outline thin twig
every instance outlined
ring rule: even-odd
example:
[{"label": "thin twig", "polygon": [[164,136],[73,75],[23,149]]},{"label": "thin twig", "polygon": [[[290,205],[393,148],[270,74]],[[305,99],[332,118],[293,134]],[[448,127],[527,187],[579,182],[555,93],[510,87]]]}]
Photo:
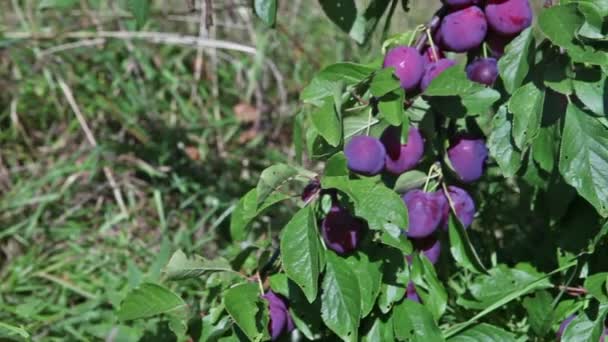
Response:
[{"label": "thin twig", "polygon": [[[441,18],[444,16],[447,11],[447,7],[444,5],[437,11],[425,26],[429,30],[431,35],[435,33],[439,26],[441,22]],[[415,44],[415,48],[419,51],[422,51],[427,42],[427,35],[423,33],[418,39]]]},{"label": "thin twig", "polygon": [[43,57],[63,51],[85,47],[98,46],[96,45],[104,44],[106,40],[103,38],[97,38],[93,39],[86,39],[64,44],[59,45],[40,51],[38,57]]},{"label": "thin twig", "polygon": [[[96,148],[98,145],[96,140],[77,104],[70,88],[61,77],[58,77],[58,83],[65,97],[76,117],[90,145]],[[104,165],[103,170],[105,175],[113,191],[115,199],[124,216],[129,214],[124,201],[122,194],[114,178],[112,170],[108,167]]]},{"label": "thin twig", "polygon": [[255,55],[257,48],[238,43],[222,40],[206,39],[193,36],[161,32],[107,31],[101,31],[97,32],[91,31],[83,31],[69,32],[64,34],[56,33],[36,33],[19,31],[17,32],[8,32],[4,33],[4,37],[10,39],[41,40],[51,40],[59,38],[78,39],[104,38],[108,39],[131,40],[143,40],[158,44],[194,46],[200,46],[204,48],[233,50]]}]

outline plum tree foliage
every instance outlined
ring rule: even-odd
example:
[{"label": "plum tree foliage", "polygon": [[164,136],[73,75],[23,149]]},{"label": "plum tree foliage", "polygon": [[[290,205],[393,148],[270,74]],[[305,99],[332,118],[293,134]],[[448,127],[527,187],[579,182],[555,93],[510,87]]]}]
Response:
[{"label": "plum tree foliage", "polygon": [[[246,249],[228,264],[177,254],[168,264],[171,274],[204,279],[207,297],[204,302],[203,335],[214,341],[260,340],[429,341],[598,341],[603,338],[608,308],[606,237],[608,230],[608,120],[606,111],[608,84],[608,4],[604,1],[545,1],[533,11],[530,0],[446,0],[425,25],[386,39],[372,61],[339,62],[321,69],[301,95],[302,109],[294,124],[295,155],[307,154],[307,163],[277,164],[264,171],[257,187],[245,195],[233,209],[230,230],[234,244]],[[371,0],[364,9],[352,1],[319,1],[328,18],[359,43],[368,43],[382,19],[387,27],[394,15],[418,15],[408,12],[407,1]],[[276,235],[254,218],[279,207],[295,212]],[[269,26],[282,19],[276,16],[279,0],[254,0],[256,12]]]}]

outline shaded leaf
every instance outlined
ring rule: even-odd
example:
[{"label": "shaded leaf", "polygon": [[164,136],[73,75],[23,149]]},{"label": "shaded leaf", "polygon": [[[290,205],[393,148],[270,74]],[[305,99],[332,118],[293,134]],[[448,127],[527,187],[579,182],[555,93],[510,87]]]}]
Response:
[{"label": "shaded leaf", "polygon": [[521,33],[510,43],[506,46],[504,55],[498,60],[499,73],[506,90],[510,93],[513,93],[522,83],[529,71],[531,65],[533,65],[534,59],[534,40],[532,27],[525,30]]},{"label": "shaded leaf", "polygon": [[254,283],[244,283],[235,286],[225,291],[224,296],[224,302],[226,310],[245,335],[252,341],[261,341],[270,337],[267,330],[268,322],[267,306],[263,301],[260,294],[258,285]]}]

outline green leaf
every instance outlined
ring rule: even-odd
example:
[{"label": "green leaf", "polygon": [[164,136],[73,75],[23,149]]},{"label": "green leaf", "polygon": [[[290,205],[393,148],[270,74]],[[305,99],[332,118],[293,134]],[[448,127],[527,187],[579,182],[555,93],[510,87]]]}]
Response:
[{"label": "green leaf", "polygon": [[[511,292],[508,292],[500,298],[491,300],[487,304],[483,304],[483,310],[478,313],[465,322],[453,325],[448,328],[444,331],[444,336],[448,338],[454,335],[472,325],[485,316],[512,301],[526,294],[539,288],[548,287],[552,287],[548,279],[552,275],[568,269],[576,265],[578,261],[574,260],[545,275],[541,275],[529,282],[524,286],[511,287]],[[519,270],[527,273],[533,277],[540,274],[528,267],[519,266],[524,270]],[[520,275],[513,278],[508,286],[512,286],[514,279],[516,284],[519,282],[515,279],[527,278]],[[506,286],[501,284],[495,284],[492,286]],[[506,268],[504,265],[498,267]],[[489,290],[492,290],[491,284]],[[483,275],[482,278],[487,276]]]},{"label": "green leaf", "polygon": [[364,318],[370,313],[373,308],[380,290],[382,276],[381,269],[381,263],[376,260],[370,260],[369,256],[366,253],[358,252],[357,253],[350,255],[346,260],[350,268],[355,274],[357,278],[360,290],[361,298],[361,317]]},{"label": "green leaf", "polygon": [[567,5],[554,6],[543,10],[539,16],[539,26],[543,33],[556,45],[566,48],[574,45],[576,31],[580,28],[584,21],[584,17],[579,13],[576,5],[572,4],[565,4]]},{"label": "green leaf", "polygon": [[182,336],[185,332],[184,327],[188,317],[188,308],[186,303],[178,295],[166,288],[160,285],[152,283],[143,283],[141,286],[130,291],[122,302],[118,314],[119,320],[130,320],[150,317],[162,314],[167,315],[170,321],[170,327],[178,336]]},{"label": "green leaf", "polygon": [[339,1],[329,0],[319,0],[322,8],[325,13],[332,22],[338,26],[341,30],[354,36],[353,38],[359,43],[363,43],[364,37],[354,29],[358,28],[355,25],[357,18],[357,8],[354,0],[343,0]]},{"label": "green leaf", "polygon": [[400,83],[394,74],[395,69],[391,67],[392,68],[385,68],[380,70],[375,73],[370,83],[370,90],[373,96],[377,97],[381,97],[399,88],[400,88]]},{"label": "green leaf", "polygon": [[608,97],[606,94],[608,91],[608,78],[605,74],[598,70],[585,72],[576,75],[577,77],[573,82],[576,95],[585,106],[591,111],[597,115],[602,116],[608,116]]},{"label": "green leaf", "polygon": [[379,111],[383,116],[386,121],[391,125],[396,126],[401,125],[404,121],[404,99],[405,95],[403,90],[399,89],[383,96],[379,98],[378,107]]},{"label": "green leaf", "polygon": [[513,342],[517,341],[514,335],[506,331],[495,326],[484,323],[481,323],[470,328],[449,339],[448,338],[448,342]]},{"label": "green leaf", "polygon": [[521,167],[521,153],[514,144],[511,132],[511,122],[508,118],[509,114],[505,106],[502,106],[495,115],[492,122],[492,132],[488,140],[488,147],[491,155],[497,162],[502,172],[505,177],[513,177]]},{"label": "green leaf", "polygon": [[277,8],[277,0],[254,0],[254,10],[257,16],[267,25],[271,27],[275,25],[276,20]]},{"label": "green leaf", "polygon": [[190,259],[185,255],[183,251],[179,250],[173,254],[166,267],[165,271],[169,280],[180,280],[200,277],[206,274],[217,272],[236,272],[231,268],[230,264],[226,259],[219,257],[213,260],[207,260],[199,256],[195,256]]},{"label": "green leaf", "polygon": [[392,316],[377,316],[373,322],[372,325],[362,338],[362,342],[390,341],[394,341],[394,329],[393,325]]},{"label": "green leaf", "polygon": [[481,262],[471,243],[466,230],[454,214],[450,212],[449,221],[449,228],[450,250],[452,255],[459,265],[475,273],[485,273],[486,269]]},{"label": "green leaf", "polygon": [[[495,302],[518,289],[526,288],[530,284],[534,283],[539,279],[544,277],[544,274],[540,273],[528,265],[523,264],[519,264],[514,268],[509,268],[505,265],[501,264],[494,268],[489,270],[487,274],[478,276],[474,282],[468,287],[473,297],[484,305]],[[546,280],[545,281],[536,283],[535,289],[539,289],[548,288],[552,286],[550,282]]]},{"label": "green leaf", "polygon": [[300,98],[303,102],[315,104],[321,106],[322,100],[329,96],[333,96],[334,91],[341,81],[346,85],[353,85],[361,82],[367,79],[377,69],[364,65],[344,62],[333,64],[328,66],[318,73],[315,76],[309,85],[303,89]]},{"label": "green leaf", "polygon": [[136,23],[138,28],[140,28],[144,26],[148,19],[149,14],[150,10],[150,0],[127,0],[127,6],[128,10],[132,13],[135,18]]},{"label": "green leaf", "polygon": [[38,6],[38,9],[66,9],[78,4],[79,4],[79,0],[41,0]]},{"label": "green leaf", "polygon": [[402,341],[420,342],[435,341],[439,342],[445,340],[442,335],[430,312],[422,305],[416,302],[409,300],[404,300],[398,305],[394,307],[393,311],[394,329],[396,338]]},{"label": "green leaf", "polygon": [[[496,90],[485,87],[468,79],[465,70],[458,66],[454,66],[447,69],[434,79],[424,93],[425,95],[435,97],[444,97],[443,101],[448,101],[446,105],[442,106],[447,112],[446,114],[454,116],[459,111],[464,108],[468,114],[478,114],[486,111],[500,98],[500,94]],[[461,97],[459,99],[454,97]]]},{"label": "green leaf", "polygon": [[523,300],[523,305],[527,312],[530,326],[537,336],[545,336],[550,331],[552,323],[554,319],[553,304],[553,298],[549,292],[545,291],[538,291],[533,296],[527,297]]},{"label": "green leaf", "polygon": [[386,313],[390,312],[394,304],[402,300],[406,294],[406,285],[395,285],[383,283],[381,285],[381,291],[378,298],[378,306],[382,313]]},{"label": "green leaf", "polygon": [[590,319],[587,315],[582,313],[577,315],[571,323],[566,328],[562,336],[562,341],[575,342],[583,342],[598,341],[604,330],[604,322],[608,312],[608,305],[601,305],[598,312],[595,320]]},{"label": "green leaf", "polygon": [[342,126],[335,107],[333,97],[333,96],[325,99],[321,107],[311,113],[311,120],[318,133],[332,146],[336,147],[340,144],[342,136]]},{"label": "green leaf", "polygon": [[266,203],[270,195],[288,182],[295,178],[295,176],[299,175],[299,171],[295,168],[285,164],[276,164],[265,169],[261,174],[256,188],[258,208]]},{"label": "green leaf", "polygon": [[321,298],[321,315],[324,322],[328,328],[344,341],[358,341],[357,335],[361,312],[361,301],[357,277],[346,262],[346,261],[332,252],[327,253],[327,254],[327,261],[326,270],[322,285],[323,290]]},{"label": "green leaf", "polygon": [[417,254],[412,260],[412,267],[411,278],[416,286],[416,291],[420,297],[425,306],[432,315],[435,320],[439,320],[447,308],[447,293],[442,283],[437,276],[434,265],[427,258]]},{"label": "green leaf", "polygon": [[29,334],[23,327],[19,327],[12,325],[6,323],[0,322],[0,338],[5,337],[3,338],[7,338],[8,341],[12,341],[12,338],[16,338],[17,337],[28,340],[30,339],[30,335]]},{"label": "green leaf", "polygon": [[509,109],[513,116],[513,122],[512,133],[515,144],[520,150],[525,151],[539,134],[541,124],[545,94],[544,90],[539,89],[532,83],[528,83],[515,91],[509,102]]},{"label": "green leaf", "polygon": [[570,103],[567,109],[566,118],[563,133],[559,165],[559,169],[566,182],[575,188],[579,194],[592,204],[602,217],[608,217],[608,128],[600,123],[597,119],[584,112],[574,104]]},{"label": "green leaf", "polygon": [[290,279],[300,286],[309,302],[313,302],[317,295],[319,274],[322,267],[320,254],[322,250],[317,231],[316,222],[312,208],[307,206],[296,213],[283,229],[280,245],[283,268]]},{"label": "green leaf", "polygon": [[606,288],[607,284],[608,272],[603,272],[601,273],[593,274],[586,279],[584,283],[584,288],[595,298],[602,303],[608,303],[608,289]]},{"label": "green leaf", "polygon": [[393,191],[382,184],[378,183],[371,179],[364,179],[350,180],[346,177],[323,177],[322,182],[323,188],[335,188],[347,194],[354,203],[355,215],[366,220],[370,229],[391,232],[395,231],[395,229],[406,229],[408,225],[407,209],[401,197]]},{"label": "green leaf", "polygon": [[500,59],[498,63],[499,71],[500,76],[506,89],[509,93],[513,93],[516,89],[520,87],[534,61],[534,38],[531,26],[521,33],[510,43],[506,46],[504,55]]},{"label": "green leaf", "polygon": [[258,200],[257,189],[253,189],[240,199],[231,216],[230,229],[230,233],[233,240],[240,241],[244,240],[247,235],[249,225],[254,218],[261,214],[264,210],[277,203],[290,198],[288,195],[276,192],[268,196],[265,201],[258,206],[257,198]]},{"label": "green leaf", "polygon": [[364,116],[351,116],[344,118],[343,122],[344,130],[344,140],[346,141],[354,136],[362,133],[367,131],[367,129],[379,124],[381,122],[376,118],[371,116],[366,113]]},{"label": "green leaf", "polygon": [[422,187],[425,184],[427,176],[424,172],[417,170],[412,170],[404,173],[399,176],[395,184],[393,189],[398,193],[404,193],[410,190]]},{"label": "green leaf", "polygon": [[226,310],[238,326],[249,339],[253,341],[261,341],[269,337],[267,328],[268,322],[267,306],[262,300],[259,287],[254,283],[244,283],[235,286],[225,291],[224,296],[224,302]]}]

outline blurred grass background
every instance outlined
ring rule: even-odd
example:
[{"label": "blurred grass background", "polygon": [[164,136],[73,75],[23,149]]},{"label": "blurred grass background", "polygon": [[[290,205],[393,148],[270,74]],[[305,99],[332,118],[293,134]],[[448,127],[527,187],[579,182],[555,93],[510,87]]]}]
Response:
[{"label": "blurred grass background", "polygon": [[[249,1],[237,0],[214,1],[209,14],[185,0],[154,1],[150,19],[141,31],[135,31],[134,19],[124,8],[124,1],[83,0],[66,9],[42,9],[46,1],[8,0],[0,2],[0,338],[10,326],[23,328],[39,341],[91,341],[167,340],[171,337],[155,319],[123,326],[115,317],[115,311],[126,292],[143,281],[157,281],[168,258],[177,249],[212,257],[220,253],[234,256],[249,246],[231,246],[227,233],[229,215],[239,197],[256,183],[259,172],[274,162],[290,162],[292,117],[298,112],[298,93],[321,67],[342,60],[364,61],[378,53],[381,42],[379,33],[369,46],[359,48],[325,18],[316,1],[282,1],[276,30],[270,30],[252,16]],[[390,32],[396,33],[427,21],[439,1],[412,3],[413,18],[398,10]],[[257,222],[260,227],[279,228],[290,208],[272,212],[272,218]],[[196,38],[229,42],[229,48],[196,47]],[[205,284],[178,285],[177,291],[194,293]]]}]

